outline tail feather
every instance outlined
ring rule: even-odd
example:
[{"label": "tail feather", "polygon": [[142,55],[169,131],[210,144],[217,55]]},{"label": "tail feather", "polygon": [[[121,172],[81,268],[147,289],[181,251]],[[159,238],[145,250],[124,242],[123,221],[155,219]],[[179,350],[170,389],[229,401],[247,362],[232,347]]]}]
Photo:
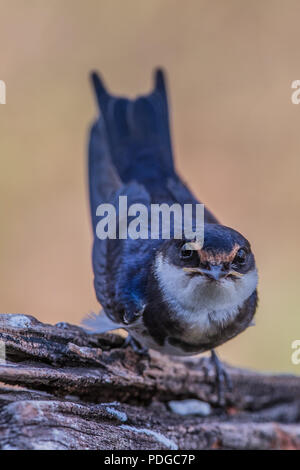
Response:
[{"label": "tail feather", "polygon": [[163,69],[157,68],[154,73],[154,78],[155,90],[161,92],[165,97],[166,95],[166,87],[165,82]]},{"label": "tail feather", "polygon": [[131,118],[131,127],[133,132],[141,139],[147,139],[151,136],[156,134],[158,131],[156,115],[153,105],[149,99],[144,97],[140,97],[134,102],[133,102],[129,108],[129,111],[133,111],[129,115]]},{"label": "tail feather", "polygon": [[131,100],[111,95],[106,89],[102,80],[94,71],[92,75],[92,81],[105,127],[105,133],[110,151],[112,160],[121,180],[125,183],[134,180],[143,184],[151,191],[152,186],[162,185],[169,177],[174,175],[174,169],[169,126],[168,107],[165,81],[163,71],[158,69],[155,73],[153,90],[150,94]]},{"label": "tail feather", "polygon": [[95,92],[97,101],[100,109],[103,110],[106,108],[108,102],[111,97],[111,95],[107,92],[103,82],[101,78],[99,76],[97,72],[92,72],[91,75],[91,79]]}]

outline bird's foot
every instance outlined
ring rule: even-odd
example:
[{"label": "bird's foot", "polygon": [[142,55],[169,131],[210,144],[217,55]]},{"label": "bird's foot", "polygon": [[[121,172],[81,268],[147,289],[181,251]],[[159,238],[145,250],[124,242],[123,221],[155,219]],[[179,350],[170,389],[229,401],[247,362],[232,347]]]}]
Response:
[{"label": "bird's foot", "polygon": [[231,392],[233,388],[232,383],[230,376],[222,364],[214,350],[211,350],[211,360],[215,369],[216,383],[218,403],[220,407],[225,407],[226,403],[226,393],[227,391]]},{"label": "bird's foot", "polygon": [[130,334],[128,334],[123,343],[122,347],[125,348],[129,346],[133,349],[134,352],[140,356],[149,357],[149,353],[147,348],[142,347]]}]

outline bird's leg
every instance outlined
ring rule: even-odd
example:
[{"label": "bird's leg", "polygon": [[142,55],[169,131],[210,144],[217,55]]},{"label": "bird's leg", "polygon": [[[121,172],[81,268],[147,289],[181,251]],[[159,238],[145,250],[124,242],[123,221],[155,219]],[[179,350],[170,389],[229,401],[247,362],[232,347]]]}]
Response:
[{"label": "bird's leg", "polygon": [[122,346],[124,348],[131,346],[131,347],[135,353],[141,356],[149,356],[148,349],[146,348],[144,348],[128,333],[127,337],[126,337]]},{"label": "bird's leg", "polygon": [[232,382],[230,377],[226,370],[223,366],[217,355],[214,350],[211,350],[211,359],[213,364],[215,368],[216,378],[217,393],[218,397],[218,402],[220,406],[224,406],[226,404],[225,395],[227,390],[232,392]]}]

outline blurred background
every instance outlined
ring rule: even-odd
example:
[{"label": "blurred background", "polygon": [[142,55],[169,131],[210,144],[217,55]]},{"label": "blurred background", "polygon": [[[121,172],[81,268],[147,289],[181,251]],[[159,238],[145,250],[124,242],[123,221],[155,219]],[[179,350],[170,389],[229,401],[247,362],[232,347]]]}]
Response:
[{"label": "blurred background", "polygon": [[235,0],[189,0],[185,3],[173,0],[50,0],[2,0],[0,22],[0,77],[7,85],[7,105],[0,105],[0,312],[30,314],[47,323],[62,321],[78,323],[83,316],[99,309],[94,293],[91,263],[91,235],[86,180],[86,151],[88,126],[97,113],[88,78],[91,68],[100,70],[112,92],[131,96],[149,91],[152,84],[152,69],[159,64],[168,72],[174,150],[178,169],[195,193],[224,223],[242,232],[252,243],[260,273],[259,295],[260,299],[255,326],[219,349],[222,358],[234,364],[262,370],[300,373],[300,367],[291,363],[291,341],[300,338],[299,284],[300,278],[299,238],[300,234],[299,202],[300,140],[300,107],[291,103],[291,82],[300,78],[300,3],[296,0],[254,0],[250,2]]}]

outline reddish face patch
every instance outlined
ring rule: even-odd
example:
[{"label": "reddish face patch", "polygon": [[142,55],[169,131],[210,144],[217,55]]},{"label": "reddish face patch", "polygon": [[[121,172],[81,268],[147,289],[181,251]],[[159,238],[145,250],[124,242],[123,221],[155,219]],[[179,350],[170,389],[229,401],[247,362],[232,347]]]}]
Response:
[{"label": "reddish face patch", "polygon": [[201,263],[207,263],[207,262],[213,265],[217,265],[223,263],[229,263],[233,261],[237,253],[241,246],[237,244],[236,243],[230,253],[225,252],[221,252],[215,253],[201,249],[202,250],[197,250],[198,252]]}]

